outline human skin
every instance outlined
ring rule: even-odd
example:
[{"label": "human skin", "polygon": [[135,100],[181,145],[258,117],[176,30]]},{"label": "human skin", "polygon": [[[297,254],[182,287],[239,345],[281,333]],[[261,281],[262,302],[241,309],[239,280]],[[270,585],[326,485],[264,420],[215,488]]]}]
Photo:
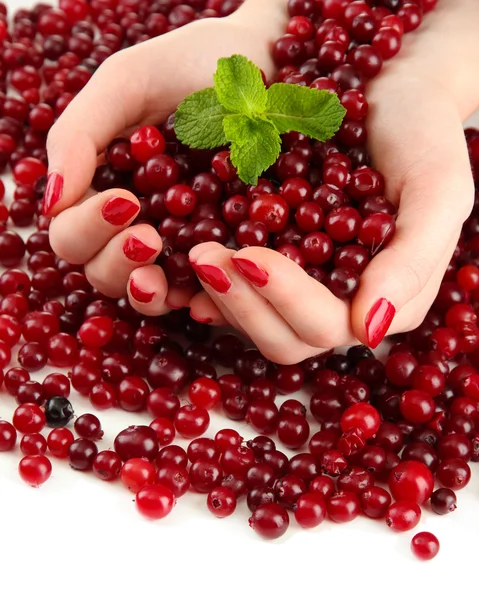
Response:
[{"label": "human skin", "polygon": [[[110,198],[120,196],[139,206],[138,199],[125,190],[109,190],[78,203],[88,189],[101,151],[120,133],[140,124],[161,122],[187,94],[211,85],[218,58],[236,53],[247,55],[270,76],[274,69],[270,54],[271,43],[283,34],[287,21],[286,0],[248,0],[236,13],[225,19],[199,21],[110,57],[52,127],[47,144],[51,172],[63,177],[62,193],[47,197],[46,212],[55,217],[50,228],[51,245],[56,253],[70,262],[85,264],[85,272],[91,283],[105,294],[118,298],[127,292],[133,307],[147,315],[163,314],[172,308],[190,307],[193,318],[216,325],[229,323],[250,337],[265,356],[279,363],[292,364],[328,348],[361,342],[375,347],[386,333],[404,332],[420,324],[434,299],[457,242],[463,223],[473,207],[474,186],[461,122],[479,106],[479,79],[476,74],[479,57],[479,3],[474,0],[439,0],[437,8],[427,15],[420,29],[404,36],[402,52],[384,66],[379,76],[368,85],[367,96],[370,106],[368,119],[369,145],[373,163],[386,177],[386,196],[398,206],[397,231],[389,246],[375,256],[362,275],[360,288],[351,304],[343,302],[287,258],[270,249],[250,247],[236,252],[213,243],[200,244],[190,251],[190,258],[198,273],[213,272],[227,279],[227,293],[215,291],[212,278],[202,276],[203,291],[168,288],[162,269],[153,264],[163,245],[155,228],[142,224],[127,228],[136,214],[123,226],[114,226],[104,220],[101,209]],[[129,260],[122,249],[126,238],[133,235],[152,250],[144,263]],[[257,265],[268,282],[260,288],[239,272],[232,259],[244,259]],[[152,299],[148,302],[138,302],[132,295],[132,283]]]}]

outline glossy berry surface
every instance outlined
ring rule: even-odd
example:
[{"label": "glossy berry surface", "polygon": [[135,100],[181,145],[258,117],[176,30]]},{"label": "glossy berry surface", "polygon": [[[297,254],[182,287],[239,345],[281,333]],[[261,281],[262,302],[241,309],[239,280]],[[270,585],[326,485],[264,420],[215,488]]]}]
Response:
[{"label": "glossy berry surface", "polygon": [[414,536],[411,542],[411,550],[416,557],[421,560],[431,560],[439,553],[440,547],[439,541],[434,534],[427,532],[421,532]]},{"label": "glossy berry surface", "polygon": [[236,497],[233,491],[225,487],[222,486],[215,488],[209,492],[207,500],[207,506],[209,511],[217,518],[224,518],[229,516],[235,512],[237,502]]},{"label": "glossy berry surface", "polygon": [[18,470],[21,478],[28,484],[33,487],[38,487],[42,485],[51,477],[52,467],[50,460],[44,455],[32,455],[23,457],[19,463]]},{"label": "glossy berry surface", "polygon": [[386,525],[395,532],[403,532],[408,531],[417,526],[421,518],[421,509],[416,503],[404,500],[391,504],[386,513]]},{"label": "glossy berry surface", "polygon": [[278,504],[273,502],[264,504],[255,509],[252,515],[249,519],[249,526],[260,536],[267,539],[276,539],[285,534],[289,526],[289,515],[285,508]]},{"label": "glossy berry surface", "polygon": [[173,493],[166,487],[158,483],[155,483],[146,485],[136,493],[135,503],[138,510],[144,517],[155,520],[166,517],[172,510],[176,502]]}]

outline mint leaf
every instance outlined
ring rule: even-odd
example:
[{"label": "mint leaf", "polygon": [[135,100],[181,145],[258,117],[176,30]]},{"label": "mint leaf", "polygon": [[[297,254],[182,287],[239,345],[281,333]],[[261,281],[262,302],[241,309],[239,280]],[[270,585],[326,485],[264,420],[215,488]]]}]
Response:
[{"label": "mint leaf", "polygon": [[256,185],[259,176],[277,160],[281,150],[281,141],[280,136],[275,126],[267,120],[258,118],[253,119],[243,115],[229,115],[224,120],[224,129],[226,137],[232,145],[230,156],[232,163],[237,169],[238,175],[242,181],[248,184]]},{"label": "mint leaf", "polygon": [[324,142],[335,134],[339,129],[346,112],[340,103],[338,96],[325,90],[320,90],[288,84],[278,83],[273,85],[267,90],[268,104],[265,116],[273,123],[281,134],[293,131],[302,133],[310,137]]},{"label": "mint leaf", "polygon": [[261,74],[260,69],[245,57],[240,55],[234,55],[229,58],[223,58],[218,61],[218,67],[214,77],[215,88],[219,101],[228,111],[245,115],[252,117],[265,111],[267,104],[267,92]]},{"label": "mint leaf", "polygon": [[191,148],[204,149],[210,149],[223,146],[227,143],[223,128],[223,119],[228,113],[224,107],[219,102],[215,89],[211,87],[195,93],[187,97],[179,106],[175,114],[175,122],[174,126],[177,137],[183,143]]}]

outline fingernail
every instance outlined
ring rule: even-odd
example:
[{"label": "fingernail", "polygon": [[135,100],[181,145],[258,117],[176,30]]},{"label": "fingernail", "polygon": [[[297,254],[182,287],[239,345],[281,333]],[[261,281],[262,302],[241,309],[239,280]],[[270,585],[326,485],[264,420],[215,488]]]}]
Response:
[{"label": "fingernail", "polygon": [[386,335],[396,313],[396,309],[389,301],[384,298],[377,301],[367,314],[365,321],[366,331],[369,347],[376,348],[382,341]]},{"label": "fingernail", "polygon": [[244,277],[256,287],[264,287],[268,283],[269,277],[268,273],[261,267],[254,262],[248,259],[232,257],[233,264],[242,276]]},{"label": "fingernail", "polygon": [[133,202],[124,198],[118,197],[112,197],[102,207],[101,211],[103,219],[113,226],[120,226],[124,225],[134,217],[139,210],[139,206]]},{"label": "fingernail", "polygon": [[63,176],[55,172],[49,174],[45,191],[42,209],[42,214],[47,215],[51,210],[56,203],[61,199],[63,188],[63,182],[64,184]]},{"label": "fingernail", "polygon": [[141,240],[134,236],[129,236],[125,241],[123,247],[123,251],[126,257],[130,260],[136,262],[144,262],[148,260],[154,256],[157,252],[157,250],[146,245]]},{"label": "fingernail", "polygon": [[130,294],[137,302],[146,304],[151,302],[155,296],[155,292],[148,292],[139,287],[135,281],[132,278],[130,281]]},{"label": "fingernail", "polygon": [[217,292],[223,294],[227,293],[231,287],[232,283],[225,272],[217,266],[192,264],[192,266],[200,280],[209,285]]},{"label": "fingernail", "polygon": [[210,324],[213,322],[211,318],[207,317],[203,318],[195,316],[190,310],[190,317],[195,321],[201,324]]}]

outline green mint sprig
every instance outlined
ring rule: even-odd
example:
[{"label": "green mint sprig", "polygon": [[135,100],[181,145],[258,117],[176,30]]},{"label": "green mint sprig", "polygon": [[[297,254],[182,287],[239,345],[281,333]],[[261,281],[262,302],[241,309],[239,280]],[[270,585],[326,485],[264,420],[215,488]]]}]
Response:
[{"label": "green mint sprig", "polygon": [[214,86],[188,96],[179,106],[175,115],[175,129],[178,139],[184,144],[196,149],[211,149],[231,144],[231,160],[241,180],[248,184],[256,184],[259,176],[276,162],[281,150],[281,134],[295,131],[324,142],[334,135],[339,128],[346,113],[337,95],[325,91],[290,84],[276,83],[267,89],[263,81],[260,69],[245,57],[240,55],[234,55],[229,58],[220,58],[214,78]]}]

